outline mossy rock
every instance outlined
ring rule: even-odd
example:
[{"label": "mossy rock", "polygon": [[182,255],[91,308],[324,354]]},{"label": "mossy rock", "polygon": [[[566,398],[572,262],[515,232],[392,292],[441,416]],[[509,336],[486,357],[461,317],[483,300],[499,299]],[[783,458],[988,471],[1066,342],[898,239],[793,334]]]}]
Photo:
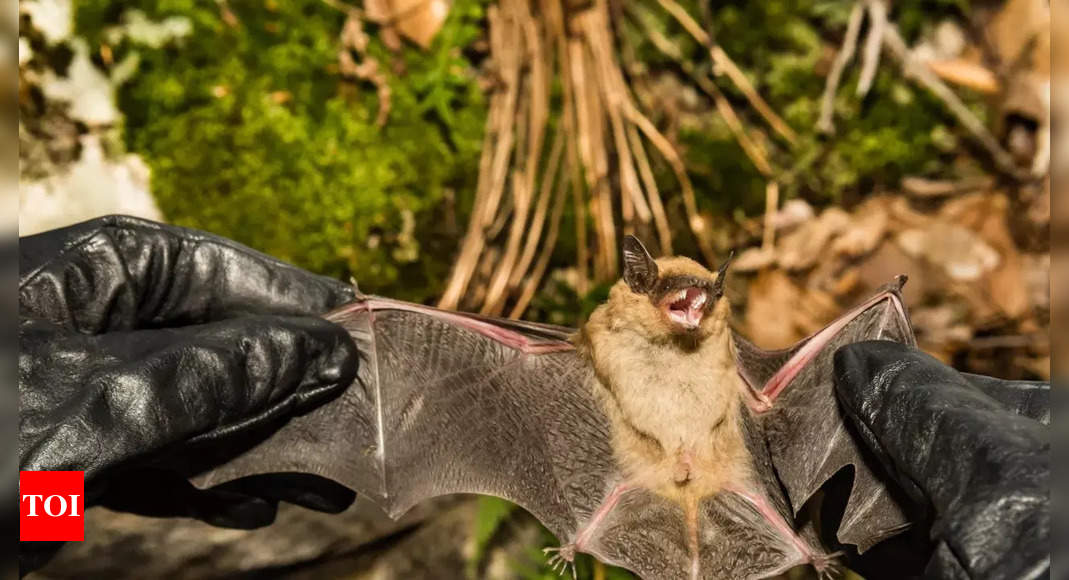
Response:
[{"label": "mossy rock", "polygon": [[285,2],[229,3],[234,18],[227,18],[216,2],[80,2],[76,18],[78,30],[95,47],[109,39],[108,30],[139,9],[153,22],[179,16],[192,23],[192,34],[155,48],[125,38],[110,48],[116,62],[134,50],[139,58],[138,70],[119,95],[128,150],[143,155],[152,170],[152,191],[169,222],[215,231],[308,269],[341,278],[353,276],[367,289],[411,300],[424,300],[437,293],[447,273],[458,235],[441,215],[453,197],[461,213],[453,220],[463,232],[465,196],[474,189],[486,110],[473,65],[462,51],[481,35],[483,7],[479,0],[457,0],[429,51],[407,46],[397,55],[386,50],[369,24],[370,51],[388,78],[392,94],[388,123],[380,129],[375,122],[380,104],[373,84],[344,78],[338,71],[339,35],[346,15],[319,0],[289,0]]}]

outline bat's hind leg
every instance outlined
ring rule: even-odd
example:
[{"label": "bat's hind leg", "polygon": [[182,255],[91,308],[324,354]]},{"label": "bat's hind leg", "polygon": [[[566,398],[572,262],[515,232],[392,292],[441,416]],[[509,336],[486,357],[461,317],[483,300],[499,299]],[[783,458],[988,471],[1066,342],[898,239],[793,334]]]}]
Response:
[{"label": "bat's hind leg", "polygon": [[550,567],[556,571],[558,567],[563,567],[558,572],[563,573],[565,568],[571,568],[572,577],[576,578],[576,572],[574,562],[575,555],[583,550],[586,544],[597,530],[604,519],[616,506],[623,495],[632,489],[630,485],[620,484],[613,488],[589,520],[578,529],[574,541],[556,548],[545,548],[542,552],[554,554],[549,560]]},{"label": "bat's hind leg", "polygon": [[791,528],[787,522],[762,494],[752,492],[739,488],[729,488],[728,491],[739,495],[752,505],[781,536],[792,544],[802,559],[795,564],[809,564],[813,567],[821,579],[833,578],[840,573],[836,560],[840,553],[826,554],[813,548]]}]

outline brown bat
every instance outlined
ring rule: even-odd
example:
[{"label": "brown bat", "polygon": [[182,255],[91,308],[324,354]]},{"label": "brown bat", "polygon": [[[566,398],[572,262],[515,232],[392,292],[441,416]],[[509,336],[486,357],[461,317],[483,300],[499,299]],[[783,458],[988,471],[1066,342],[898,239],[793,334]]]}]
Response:
[{"label": "brown bat", "polygon": [[555,564],[567,564],[581,551],[650,579],[767,577],[807,563],[822,575],[832,573],[833,561],[812,526],[798,524],[800,510],[840,470],[851,468],[853,480],[835,540],[863,551],[904,529],[908,521],[842,418],[832,387],[832,355],[842,344],[878,338],[915,343],[899,291],[903,277],[800,344],[782,351],[762,351],[733,331],[723,285],[727,263],[715,273],[684,257],[653,259],[638,240],[630,236],[624,241],[625,274],[580,330],[452,312],[365,295],[325,316],[348,329],[362,353],[358,379],[339,399],[291,421],[271,437],[195,480],[203,488],[253,474],[294,471],[323,475],[368,496],[394,518],[434,495],[469,493],[498,496],[526,508],[565,544],[554,551]]}]

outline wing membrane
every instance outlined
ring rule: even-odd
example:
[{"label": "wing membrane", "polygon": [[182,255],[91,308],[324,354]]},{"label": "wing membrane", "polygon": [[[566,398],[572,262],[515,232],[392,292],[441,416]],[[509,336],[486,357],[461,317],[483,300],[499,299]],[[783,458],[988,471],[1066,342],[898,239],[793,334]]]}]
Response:
[{"label": "wing membrane", "polygon": [[527,323],[518,324],[431,310],[413,305],[368,298],[327,316],[350,330],[362,357],[357,382],[338,400],[288,422],[277,434],[221,467],[196,479],[198,485],[209,486],[254,473],[301,471],[327,476],[371,498],[395,518],[425,499],[444,494],[475,493],[501,497],[526,508],[562,539],[574,533],[578,521],[588,518],[618,478],[609,441],[609,426],[593,390],[591,369],[564,340],[564,329]]},{"label": "wing membrane", "polygon": [[846,344],[875,339],[892,340],[914,345],[915,339],[900,296],[902,279],[883,288],[870,300],[835,321],[824,330],[789,349],[764,353],[749,343],[736,341],[742,373],[761,381],[752,387],[775,398],[770,409],[757,416],[765,432],[772,464],[784,487],[795,516],[817,490],[843,468],[853,469],[853,484],[837,535],[840,542],[856,545],[860,552],[905,528],[907,520],[900,506],[883,483],[882,469],[853,434],[835,396],[833,358],[835,351]]}]

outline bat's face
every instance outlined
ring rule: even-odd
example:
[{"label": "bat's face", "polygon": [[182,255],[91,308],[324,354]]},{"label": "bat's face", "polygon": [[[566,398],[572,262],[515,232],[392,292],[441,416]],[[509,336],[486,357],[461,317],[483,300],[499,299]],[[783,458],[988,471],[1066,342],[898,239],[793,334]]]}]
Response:
[{"label": "bat's face", "polygon": [[[660,314],[669,324],[671,330],[678,333],[691,333],[700,329],[704,320],[711,312],[722,294],[722,289],[715,279],[698,275],[666,273],[658,279],[653,290],[648,293],[652,303],[658,310]],[[684,266],[701,266],[693,262]]]},{"label": "bat's face", "polygon": [[676,257],[654,260],[636,238],[628,236],[623,243],[625,288],[621,286],[617,298],[628,302],[627,315],[643,320],[643,327],[656,334],[692,337],[700,340],[711,334],[725,321],[727,310],[722,304],[724,267],[715,274],[689,258]]}]

